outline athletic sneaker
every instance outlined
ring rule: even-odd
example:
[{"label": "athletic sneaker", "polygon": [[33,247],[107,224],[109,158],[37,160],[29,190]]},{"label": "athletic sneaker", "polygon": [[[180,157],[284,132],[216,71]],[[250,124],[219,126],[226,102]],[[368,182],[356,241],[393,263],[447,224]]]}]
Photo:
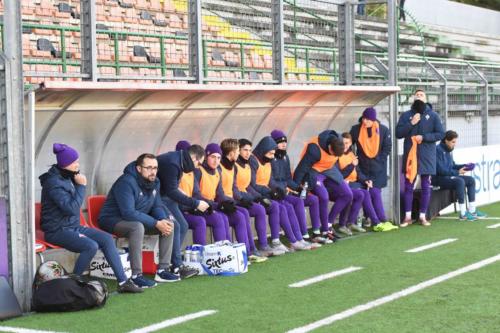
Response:
[{"label": "athletic sneaker", "polygon": [[390,231],[386,229],[382,223],[380,223],[378,224],[373,227],[373,231],[376,232],[381,232]]},{"label": "athletic sneaker", "polygon": [[419,218],[419,221],[422,226],[426,227],[431,226],[431,223],[430,222],[425,219],[427,218]]},{"label": "athletic sneaker", "polygon": [[361,227],[356,224],[352,224],[351,226],[350,224],[350,230],[353,231],[359,232],[361,233],[365,233],[366,231],[365,229]]},{"label": "athletic sneaker", "polygon": [[261,255],[268,257],[274,256],[278,256],[283,255],[286,253],[284,250],[278,249],[274,249],[268,245],[265,246],[260,248],[260,251]]},{"label": "athletic sneaker", "polygon": [[350,229],[345,226],[340,226],[338,230],[339,232],[348,236],[352,236],[352,233]]},{"label": "athletic sneaker", "polygon": [[388,221],[386,222],[381,223],[384,227],[385,228],[389,230],[387,231],[399,229],[399,227],[393,224],[391,223],[393,222]]},{"label": "athletic sneaker", "polygon": [[472,214],[468,211],[465,211],[467,212],[463,215],[459,215],[459,219],[465,221],[474,221],[478,219]]},{"label": "athletic sneaker", "polygon": [[332,241],[333,242],[335,242],[342,238],[339,235],[332,231],[327,231],[329,232],[324,232],[322,233],[322,237],[326,238]]},{"label": "athletic sneaker", "polygon": [[268,258],[264,256],[260,256],[253,254],[249,256],[248,257],[249,262],[254,263],[260,263],[264,262],[268,260]]},{"label": "athletic sneaker", "polygon": [[302,243],[301,241],[297,241],[297,242],[291,244],[291,247],[295,250],[300,251],[307,250],[311,250],[311,247]]},{"label": "athletic sneaker", "polygon": [[120,293],[142,293],[144,290],[141,288],[135,285],[131,279],[128,279],[126,282],[120,285],[118,285],[117,291]]},{"label": "athletic sneaker", "polygon": [[314,243],[304,240],[300,241],[305,245],[311,247],[311,249],[313,249],[320,248],[322,245],[318,243]]},{"label": "athletic sneaker", "polygon": [[180,267],[175,267],[170,271],[173,273],[176,275],[177,275],[182,279],[187,279],[194,276],[198,275],[199,273],[198,269],[193,268],[188,266],[183,265]]},{"label": "athletic sneaker", "polygon": [[322,237],[321,234],[314,234],[312,239],[312,243],[327,244],[331,244],[334,242],[326,237]]},{"label": "athletic sneaker", "polygon": [[146,278],[141,274],[140,274],[135,278],[131,278],[132,282],[137,286],[141,288],[151,288],[157,286],[157,283],[154,281],[150,279]]},{"label": "athletic sneaker", "polygon": [[409,219],[407,219],[403,220],[403,221],[400,225],[401,228],[404,228],[412,224],[413,222],[411,218]]},{"label": "athletic sneaker", "polygon": [[291,252],[290,249],[289,249],[278,240],[274,241],[272,241],[271,248],[274,250],[278,250],[286,252],[284,253]]},{"label": "athletic sneaker", "polygon": [[180,277],[177,275],[168,271],[169,270],[163,270],[161,271],[157,271],[155,277],[155,281],[158,282],[175,282],[180,281]]},{"label": "athletic sneaker", "polygon": [[368,218],[364,218],[362,222],[363,227],[364,227],[368,228],[372,226],[372,223],[370,219]]},{"label": "athletic sneaker", "polygon": [[487,214],[477,210],[473,213],[472,214],[473,216],[477,218],[487,218],[488,215]]}]

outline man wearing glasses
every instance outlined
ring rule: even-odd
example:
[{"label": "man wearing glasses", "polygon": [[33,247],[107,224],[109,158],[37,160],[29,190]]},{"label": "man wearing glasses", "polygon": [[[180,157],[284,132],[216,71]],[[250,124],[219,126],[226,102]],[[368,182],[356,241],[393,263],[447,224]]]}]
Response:
[{"label": "man wearing glasses", "polygon": [[[149,154],[142,154],[136,160],[127,165],[122,176],[117,179],[111,189],[101,210],[98,221],[101,228],[120,237],[128,238],[130,259],[132,271],[132,280],[138,287],[147,288],[156,286],[156,282],[172,282],[179,281],[179,277],[169,272],[174,236],[174,222],[160,198],[160,183],[157,177],[158,165],[155,155]],[[142,248],[144,234],[159,234],[159,265],[154,281],[142,276]]]},{"label": "man wearing glasses", "polygon": [[182,259],[181,248],[183,241],[188,229],[188,224],[180,209],[179,205],[202,212],[206,211],[209,207],[208,203],[204,201],[195,199],[188,196],[179,190],[179,186],[180,180],[184,173],[192,172],[203,163],[205,152],[202,146],[196,145],[192,145],[186,150],[174,151],[162,154],[158,156],[158,175],[161,185],[160,190],[162,201],[175,218],[174,240],[172,258],[172,272],[179,275],[183,279],[196,275],[198,271],[182,265]]}]

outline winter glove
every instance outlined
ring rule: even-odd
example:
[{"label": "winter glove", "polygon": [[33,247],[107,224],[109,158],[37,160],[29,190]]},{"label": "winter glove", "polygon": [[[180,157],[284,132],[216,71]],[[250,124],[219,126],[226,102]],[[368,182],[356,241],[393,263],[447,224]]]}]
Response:
[{"label": "winter glove", "polygon": [[231,214],[235,212],[236,212],[236,206],[234,202],[235,201],[224,201],[220,203],[218,209],[221,211],[226,214]]},{"label": "winter glove", "polygon": [[285,190],[282,190],[284,189],[278,187],[278,188],[273,189],[270,194],[271,198],[271,199],[276,200],[282,200],[285,198],[286,194]]},{"label": "winter glove", "polygon": [[465,164],[464,169],[466,171],[472,171],[475,167],[475,163],[467,163],[469,164]]},{"label": "winter glove", "polygon": [[238,204],[239,206],[249,209],[251,208],[253,204],[252,201],[251,201],[247,199],[241,199]]},{"label": "winter glove", "polygon": [[259,202],[263,205],[266,209],[270,207],[272,203],[270,199],[266,198],[260,198]]}]

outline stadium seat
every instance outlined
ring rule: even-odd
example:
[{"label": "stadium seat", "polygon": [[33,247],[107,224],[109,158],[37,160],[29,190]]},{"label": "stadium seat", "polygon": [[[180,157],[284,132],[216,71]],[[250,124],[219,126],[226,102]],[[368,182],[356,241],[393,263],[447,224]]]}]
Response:
[{"label": "stadium seat", "polygon": [[96,229],[100,229],[98,225],[98,217],[101,209],[105,201],[106,197],[105,195],[97,195],[93,196],[88,196],[87,200],[88,218],[88,222],[89,226]]},{"label": "stadium seat", "polygon": [[[36,242],[45,245],[45,246],[50,248],[57,249],[61,248],[61,247],[54,245],[46,241],[45,240],[44,232],[41,228],[41,203],[37,202],[36,204],[35,202],[35,236]],[[80,225],[84,226],[88,226],[82,211],[80,208]]]}]

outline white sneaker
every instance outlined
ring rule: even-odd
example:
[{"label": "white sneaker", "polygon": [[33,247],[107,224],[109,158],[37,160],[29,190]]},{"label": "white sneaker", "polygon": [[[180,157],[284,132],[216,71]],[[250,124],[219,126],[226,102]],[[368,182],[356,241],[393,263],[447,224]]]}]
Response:
[{"label": "white sneaker", "polygon": [[332,244],[333,242],[333,241],[325,237],[322,237],[321,234],[314,234],[313,238],[312,239],[312,243],[327,244]]},{"label": "white sneaker", "polygon": [[321,247],[321,244],[314,244],[313,246],[313,243],[309,242],[304,239],[300,241],[300,242],[306,246],[308,246],[312,249],[318,249],[316,248]]},{"label": "white sneaker", "polygon": [[291,251],[278,240],[276,241],[272,241],[271,247],[274,252],[276,250],[283,251],[286,253]]},{"label": "white sneaker", "polygon": [[345,226],[340,226],[338,230],[339,232],[348,236],[352,236],[352,233],[350,229]]},{"label": "white sneaker", "polygon": [[300,251],[307,250],[311,250],[311,247],[304,244],[300,241],[298,241],[296,242],[291,244],[291,247],[295,250]]},{"label": "white sneaker", "polygon": [[308,246],[312,249],[320,248],[322,245],[318,243],[314,243],[304,240],[302,240],[302,243]]},{"label": "white sneaker", "polygon": [[354,231],[362,233],[365,233],[366,231],[365,229],[361,227],[356,224],[352,224],[351,226],[350,224],[350,228],[353,232]]},{"label": "white sneaker", "polygon": [[274,249],[268,245],[267,245],[264,247],[260,248],[260,253],[265,256],[267,257],[284,255],[286,252],[283,250],[278,249]]}]

